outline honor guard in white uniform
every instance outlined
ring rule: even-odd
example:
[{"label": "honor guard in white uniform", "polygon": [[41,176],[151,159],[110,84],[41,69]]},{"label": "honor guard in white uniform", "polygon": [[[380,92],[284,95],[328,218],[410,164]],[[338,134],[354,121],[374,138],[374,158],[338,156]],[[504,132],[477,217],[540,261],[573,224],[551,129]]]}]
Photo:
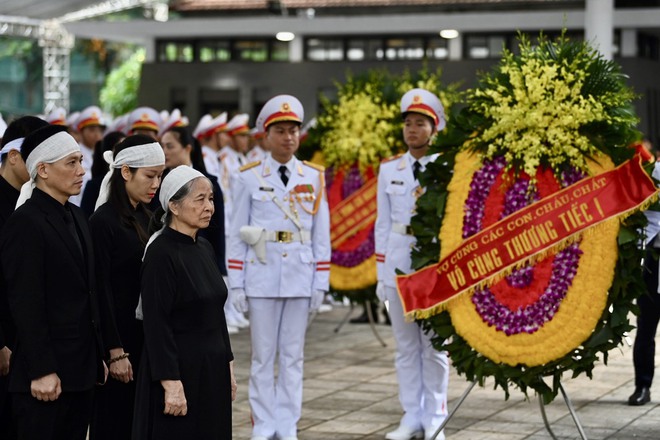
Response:
[{"label": "honor guard in white uniform", "polygon": [[115,131],[120,132],[126,135],[128,131],[127,128],[129,114],[124,114],[114,118],[106,128],[104,134],[104,136],[110,133]]},{"label": "honor guard in white uniform", "polygon": [[[292,95],[279,95],[268,101],[261,111],[264,131],[271,147],[271,155],[262,162],[255,162],[242,167],[236,181],[228,254],[228,270],[231,289],[230,298],[239,311],[250,311],[252,352],[249,385],[249,399],[254,423],[252,440],[265,440],[274,437],[289,440],[297,440],[297,423],[301,415],[303,374],[303,351],[309,311],[318,309],[329,286],[330,248],[329,214],[322,167],[298,160],[294,155],[299,145],[299,130],[304,117],[302,104]],[[275,381],[275,361],[277,357],[278,376]]]},{"label": "honor guard in white uniform", "polygon": [[[216,133],[226,128],[227,122],[227,113],[223,112],[215,118],[209,114],[204,115],[200,120],[193,132],[193,136],[197,139],[201,146],[202,153],[205,166],[208,173],[216,177],[219,183],[221,178],[220,165],[218,154],[221,146],[218,137]],[[221,186],[223,193],[223,198],[227,197],[224,192],[224,188]]]},{"label": "honor guard in white uniform", "polygon": [[160,130],[162,122],[160,113],[154,109],[149,107],[138,107],[129,114],[128,121],[128,125],[129,135],[141,134],[152,137],[154,140],[158,141],[158,134]]},{"label": "honor guard in white uniform", "polygon": [[[158,134],[158,138],[160,139],[164,133],[172,128],[177,127],[186,127],[189,125],[189,121],[187,117],[182,115],[180,109],[175,109],[170,113],[165,112],[167,111],[161,111],[161,117],[162,122]],[[167,113],[167,117],[162,119],[163,113]]]},{"label": "honor guard in white uniform", "polygon": [[91,169],[93,162],[93,153],[95,146],[98,141],[102,140],[105,124],[102,118],[102,112],[100,108],[96,106],[90,106],[80,112],[75,123],[75,129],[79,134],[80,139],[79,143],[83,157],[82,164],[85,174],[83,178],[83,185],[80,193],[69,198],[69,201],[79,207],[82,200],[82,195],[87,183],[91,178]]},{"label": "honor guard in white uniform", "polygon": [[[397,347],[395,363],[399,385],[399,398],[404,414],[397,429],[385,435],[387,440],[430,439],[447,416],[448,359],[446,353],[434,350],[429,336],[415,322],[405,322],[401,303],[396,286],[396,268],[408,274],[412,272],[410,252],[416,241],[410,229],[410,221],[416,210],[416,200],[424,192],[416,176],[438,155],[426,155],[433,137],[445,126],[444,110],[439,99],[428,90],[414,89],[403,95],[401,102],[401,111],[404,118],[404,140],[409,149],[406,153],[381,162],[378,179],[377,218],[375,225],[375,249],[377,260],[378,277],[377,294],[381,301],[389,300],[389,312]],[[437,438],[444,439],[444,434],[440,433]]]},{"label": "honor guard in white uniform", "polygon": [[57,107],[51,111],[45,118],[48,123],[52,125],[58,125],[67,126],[67,114],[66,110],[62,107]]},{"label": "honor guard in white uniform", "polygon": [[247,123],[250,117],[246,114],[240,114],[233,117],[226,126],[225,133],[227,136],[228,144],[222,146],[218,154],[220,162],[220,185],[225,195],[225,216],[227,223],[230,221],[232,212],[232,179],[238,172],[240,167],[248,163],[245,153],[247,148],[243,151],[239,150],[231,136],[231,132],[236,129],[247,128]]},{"label": "honor guard in white uniform", "polygon": [[265,134],[255,127],[250,130],[250,135],[252,139],[252,148],[248,151],[247,156],[248,162],[250,163],[264,160],[268,154],[267,148],[264,148],[265,144]]},{"label": "honor guard in white uniform", "polygon": [[[237,114],[222,127],[216,130],[217,135],[216,137],[217,145],[221,147],[218,153],[219,183],[223,193],[226,241],[228,244],[233,203],[232,200],[232,191],[235,178],[238,173],[241,166],[249,163],[235,142],[235,137],[241,136],[249,130],[248,126],[249,116],[246,114]],[[225,313],[228,325],[240,328],[245,328],[249,326],[249,321],[245,318],[244,314],[237,310],[230,300],[225,303]],[[247,141],[244,147],[246,150]],[[224,141],[227,143],[222,146]]]}]

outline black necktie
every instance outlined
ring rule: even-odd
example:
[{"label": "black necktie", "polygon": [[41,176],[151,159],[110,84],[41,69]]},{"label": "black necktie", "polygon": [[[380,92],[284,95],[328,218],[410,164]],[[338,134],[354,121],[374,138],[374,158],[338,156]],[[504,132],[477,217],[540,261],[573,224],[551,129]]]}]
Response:
[{"label": "black necktie", "polygon": [[285,165],[281,165],[278,170],[280,174],[281,179],[285,186],[287,185],[289,179],[286,173],[287,172],[287,168]]},{"label": "black necktie", "polygon": [[416,181],[418,178],[418,176],[421,170],[421,164],[417,161],[416,160],[413,164],[413,174]]},{"label": "black necktie", "polygon": [[65,209],[65,215],[64,219],[68,229],[71,235],[74,242],[82,255],[82,246],[80,238],[78,234],[73,215],[70,209]]}]

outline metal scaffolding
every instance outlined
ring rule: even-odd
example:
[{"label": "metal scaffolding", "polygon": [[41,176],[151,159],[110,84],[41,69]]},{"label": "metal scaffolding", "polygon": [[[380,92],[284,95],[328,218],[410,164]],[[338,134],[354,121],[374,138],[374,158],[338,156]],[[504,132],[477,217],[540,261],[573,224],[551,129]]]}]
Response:
[{"label": "metal scaffolding", "polygon": [[62,107],[69,111],[70,107],[70,53],[75,41],[75,37],[63,27],[63,23],[88,19],[137,7],[151,7],[160,9],[162,14],[162,7],[168,4],[160,0],[109,0],[48,20],[37,20],[24,17],[19,17],[0,15],[0,36],[8,36],[33,39],[37,41],[43,52],[44,113],[47,114],[56,107]]},{"label": "metal scaffolding", "polygon": [[39,38],[38,40],[43,52],[43,76],[44,98],[44,113],[47,114],[57,107],[63,107],[68,112],[70,108],[70,53],[75,41],[74,36],[68,33],[57,21],[52,20],[43,22],[40,27]]}]

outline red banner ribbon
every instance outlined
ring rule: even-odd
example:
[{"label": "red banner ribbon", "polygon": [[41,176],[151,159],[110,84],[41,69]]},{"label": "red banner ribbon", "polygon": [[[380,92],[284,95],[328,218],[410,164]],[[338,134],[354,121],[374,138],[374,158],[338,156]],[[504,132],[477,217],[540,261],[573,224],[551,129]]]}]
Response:
[{"label": "red banner ribbon", "polygon": [[330,215],[331,227],[331,241],[333,249],[339,248],[343,243],[358,232],[368,228],[372,227],[376,219],[377,197],[377,178],[372,178],[367,180],[361,188],[339,203],[331,209]]},{"label": "red banner ribbon", "polygon": [[633,211],[656,195],[657,191],[651,179],[642,168],[640,160],[638,156],[612,170],[580,181],[538,201],[510,215],[467,239],[457,248],[439,262],[411,274],[398,276],[397,283],[406,316],[415,316],[415,312],[434,308],[461,294],[491,279],[509,268],[525,262],[534,256],[562,243],[592,227],[611,218]]}]

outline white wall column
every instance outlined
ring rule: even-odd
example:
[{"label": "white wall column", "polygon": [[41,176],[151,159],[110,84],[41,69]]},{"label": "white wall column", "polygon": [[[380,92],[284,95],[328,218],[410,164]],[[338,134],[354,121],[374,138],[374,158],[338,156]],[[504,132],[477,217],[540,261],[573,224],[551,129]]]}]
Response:
[{"label": "white wall column", "polygon": [[296,34],[295,38],[289,42],[289,62],[299,62],[303,61],[304,55],[304,39],[303,35]]},{"label": "white wall column", "polygon": [[613,25],[614,5],[614,0],[586,0],[585,15],[585,40],[589,43],[601,53],[605,59],[612,60],[613,33],[614,31]]},{"label": "white wall column", "polygon": [[637,41],[637,37],[638,33],[636,29],[621,29],[620,53],[622,57],[636,57],[638,52]]},{"label": "white wall column", "polygon": [[463,33],[459,33],[458,37],[448,40],[448,48],[449,56],[448,54],[449,60],[454,61],[463,59]]},{"label": "white wall column", "polygon": [[155,38],[149,38],[144,40],[145,56],[145,63],[152,63],[157,61],[156,47],[156,43]]}]

